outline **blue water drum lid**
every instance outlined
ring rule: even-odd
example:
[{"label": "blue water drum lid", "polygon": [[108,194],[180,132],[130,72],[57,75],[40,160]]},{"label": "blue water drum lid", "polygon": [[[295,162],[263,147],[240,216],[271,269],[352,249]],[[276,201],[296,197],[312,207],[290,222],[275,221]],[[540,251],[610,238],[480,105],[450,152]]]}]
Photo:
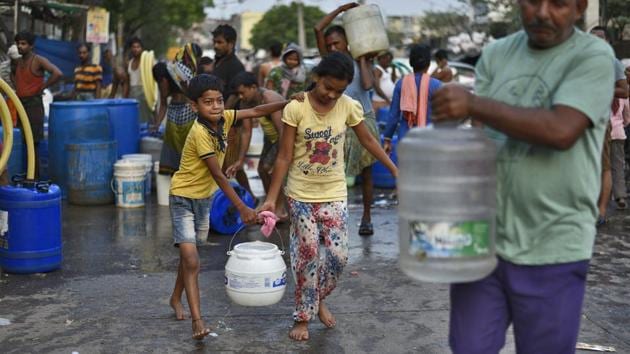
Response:
[{"label": "blue water drum lid", "polygon": [[116,98],[112,99],[97,99],[89,101],[89,102],[93,102],[101,104],[114,105],[137,105],[138,103],[139,102],[135,99],[129,98]]},{"label": "blue water drum lid", "polygon": [[[210,227],[214,230],[222,234],[226,234],[231,235],[238,231],[244,224],[237,209],[234,207],[229,199],[221,189],[219,189],[213,194],[210,212]],[[234,182],[229,182],[246,206],[253,208],[255,205],[255,200],[251,194],[238,184]]]}]

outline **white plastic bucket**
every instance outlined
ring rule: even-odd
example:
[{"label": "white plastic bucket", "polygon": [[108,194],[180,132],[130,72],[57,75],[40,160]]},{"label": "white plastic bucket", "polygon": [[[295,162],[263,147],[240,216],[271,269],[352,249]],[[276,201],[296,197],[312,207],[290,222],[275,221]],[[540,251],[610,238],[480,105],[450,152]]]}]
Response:
[{"label": "white plastic bucket", "polygon": [[153,163],[151,154],[126,154],[121,156],[123,160],[128,160],[137,161],[143,163],[145,170],[145,195],[150,195],[151,191],[152,183],[151,185],[152,175]]},{"label": "white plastic bucket", "polygon": [[355,59],[361,56],[369,53],[378,52],[389,49],[389,42],[386,29],[379,6],[371,3],[370,5],[364,5],[353,8],[345,12],[342,19],[351,54]]},{"label": "white plastic bucket", "polygon": [[112,182],[112,190],[114,191],[116,202],[116,206],[123,208],[128,208],[143,207],[145,204],[145,196],[144,191],[145,187],[146,171],[145,166],[142,162],[130,160],[119,160],[114,165],[114,178]]},{"label": "white plastic bucket", "polygon": [[171,181],[171,176],[167,175],[159,174],[159,161],[156,161],[154,165],[154,170],[156,178],[157,192],[157,199],[158,205],[167,206],[169,205],[169,193]]},{"label": "white plastic bucket", "polygon": [[228,252],[229,258],[225,267],[225,284],[228,297],[235,303],[244,306],[266,306],[274,304],[281,300],[286,289],[287,279],[287,269],[282,256],[283,252],[279,250],[277,246],[271,243],[258,241],[241,243],[235,246],[233,250]]}]

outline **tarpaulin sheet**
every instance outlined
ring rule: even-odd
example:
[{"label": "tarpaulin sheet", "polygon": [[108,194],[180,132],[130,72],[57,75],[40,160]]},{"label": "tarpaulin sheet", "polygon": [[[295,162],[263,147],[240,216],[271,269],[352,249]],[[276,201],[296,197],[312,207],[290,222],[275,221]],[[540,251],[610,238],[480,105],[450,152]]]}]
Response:
[{"label": "tarpaulin sheet", "polygon": [[35,53],[47,59],[61,70],[64,76],[70,78],[74,77],[74,69],[81,64],[78,57],[77,48],[79,43],[75,42],[63,41],[47,39],[41,37],[37,37],[35,43]]}]

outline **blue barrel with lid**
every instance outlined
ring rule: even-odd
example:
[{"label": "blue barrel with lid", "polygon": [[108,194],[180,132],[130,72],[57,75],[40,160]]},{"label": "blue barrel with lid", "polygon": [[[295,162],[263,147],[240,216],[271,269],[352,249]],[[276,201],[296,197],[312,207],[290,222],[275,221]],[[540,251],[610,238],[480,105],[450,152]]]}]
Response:
[{"label": "blue barrel with lid", "polygon": [[[16,175],[26,173],[26,163],[25,146],[21,130],[17,128],[13,128],[13,143],[10,157],[7,166],[8,176],[11,177]],[[4,128],[0,125],[0,142],[4,143],[3,142],[4,135]]]},{"label": "blue barrel with lid", "polygon": [[110,185],[113,177],[113,164],[117,161],[116,141],[109,141],[107,142],[95,142],[73,143],[66,144],[66,148],[68,165],[68,176],[67,180],[68,188],[68,202],[78,205],[95,205],[112,204],[114,201],[114,195]]},{"label": "blue barrel with lid", "polygon": [[61,189],[56,185],[43,182],[27,181],[15,178],[13,185],[0,187],[0,268],[9,273],[33,273],[53,271],[61,267],[62,259],[62,245],[61,236],[62,232],[61,215]]},{"label": "blue barrel with lid", "polygon": [[[240,214],[236,208],[222,190],[218,189],[213,195],[210,210],[210,227],[215,231],[222,234],[233,234],[239,230],[244,224],[241,219]],[[237,194],[244,203],[246,205],[252,209],[255,205],[255,200],[253,196],[237,183],[231,181],[231,184]]]}]

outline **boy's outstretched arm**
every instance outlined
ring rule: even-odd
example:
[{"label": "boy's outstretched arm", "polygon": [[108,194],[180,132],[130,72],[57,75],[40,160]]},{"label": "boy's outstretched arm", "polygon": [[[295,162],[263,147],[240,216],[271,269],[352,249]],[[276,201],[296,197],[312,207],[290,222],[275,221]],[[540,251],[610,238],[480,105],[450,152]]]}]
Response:
[{"label": "boy's outstretched arm", "polygon": [[234,190],[226,176],[223,173],[216,157],[216,155],[213,155],[203,160],[210,171],[212,176],[217,184],[237,209],[239,211],[242,221],[247,224],[255,223],[256,219],[256,212],[252,209],[245,205]]},{"label": "boy's outstretched arm", "polygon": [[256,118],[266,116],[276,111],[283,109],[289,101],[283,101],[275,102],[261,105],[248,109],[238,110],[236,113],[236,120],[241,119]]},{"label": "boy's outstretched arm", "polygon": [[394,177],[398,177],[398,169],[385,152],[381,147],[380,143],[371,135],[366,126],[364,122],[362,122],[352,127],[360,142],[362,146],[388,168],[388,169]]}]

